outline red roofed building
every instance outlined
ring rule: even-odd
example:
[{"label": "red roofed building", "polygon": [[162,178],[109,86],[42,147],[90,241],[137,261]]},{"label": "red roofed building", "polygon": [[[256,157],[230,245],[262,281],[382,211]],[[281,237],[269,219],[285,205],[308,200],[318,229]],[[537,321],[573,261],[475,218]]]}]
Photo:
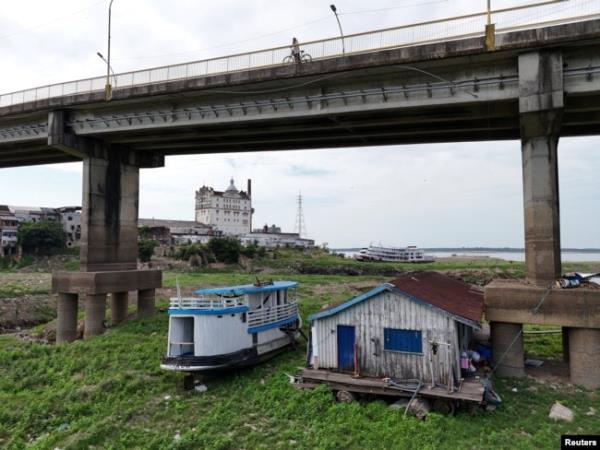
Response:
[{"label": "red roofed building", "polygon": [[404,379],[413,378],[445,384],[460,380],[459,356],[462,351],[467,350],[473,329],[479,329],[483,310],[483,293],[472,286],[436,272],[412,272],[381,285],[359,296],[310,316],[311,328],[311,339],[309,364],[316,368],[357,372],[363,375]]}]

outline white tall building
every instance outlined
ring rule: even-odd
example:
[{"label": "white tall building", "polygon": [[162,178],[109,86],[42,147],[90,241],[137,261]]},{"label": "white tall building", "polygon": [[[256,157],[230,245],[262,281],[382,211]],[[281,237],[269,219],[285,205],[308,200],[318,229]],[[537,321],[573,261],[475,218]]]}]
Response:
[{"label": "white tall building", "polygon": [[235,187],[233,177],[229,186],[224,192],[216,191],[211,187],[203,186],[196,192],[196,203],[195,214],[196,222],[212,226],[216,229],[222,231],[224,235],[233,235],[237,236],[246,234],[251,232],[253,211],[251,203],[251,179],[247,183],[247,192],[240,191]]}]

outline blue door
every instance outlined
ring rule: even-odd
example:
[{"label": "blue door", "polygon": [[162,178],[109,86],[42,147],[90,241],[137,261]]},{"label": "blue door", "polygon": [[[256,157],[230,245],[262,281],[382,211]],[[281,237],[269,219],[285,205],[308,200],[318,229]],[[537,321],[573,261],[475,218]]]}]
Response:
[{"label": "blue door", "polygon": [[338,365],[338,369],[350,371],[354,369],[354,354],[355,332],[355,326],[337,325]]}]

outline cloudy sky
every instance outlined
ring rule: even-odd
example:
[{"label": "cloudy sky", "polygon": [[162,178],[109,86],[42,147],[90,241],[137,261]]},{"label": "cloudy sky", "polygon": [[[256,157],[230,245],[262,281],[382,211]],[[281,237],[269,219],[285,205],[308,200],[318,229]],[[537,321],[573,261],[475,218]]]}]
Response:
[{"label": "cloudy sky", "polygon": [[[240,189],[249,177],[253,179],[254,225],[269,223],[293,231],[298,191],[302,191],[308,235],[320,242],[327,242],[333,247],[366,245],[370,242],[398,245],[441,246],[523,246],[523,232],[520,145],[518,141],[408,146],[174,157],[168,157],[165,168],[142,171],[140,213],[142,217],[194,219],[194,190],[204,184],[223,190],[232,175]],[[277,1],[267,0],[222,0],[218,2],[193,0],[113,0],[112,61],[116,73],[288,44],[294,35],[302,41],[337,35],[337,23],[329,8],[330,0]],[[106,52],[107,0],[21,0],[17,2],[3,2],[0,12],[0,93],[103,74],[105,67],[95,52]],[[573,138],[560,140],[560,181],[563,247],[600,247],[600,151],[600,138]],[[486,0],[335,0],[345,34],[484,10]],[[0,170],[0,204],[55,206],[81,204],[81,163]],[[494,0],[494,8],[532,3],[527,1]]]}]

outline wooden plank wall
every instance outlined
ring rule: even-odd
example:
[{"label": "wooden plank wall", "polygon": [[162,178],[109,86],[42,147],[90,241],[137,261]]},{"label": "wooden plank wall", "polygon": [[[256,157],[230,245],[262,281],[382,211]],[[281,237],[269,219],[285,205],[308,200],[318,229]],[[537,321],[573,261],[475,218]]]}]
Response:
[{"label": "wooden plank wall", "polygon": [[[446,381],[449,367],[446,356],[446,351],[451,351],[450,365],[456,376],[459,376],[458,360],[459,356],[456,321],[435,309],[418,303],[398,294],[387,292],[382,292],[376,296],[330,317],[319,319],[313,323],[313,360],[317,356],[319,368],[337,369],[337,325],[354,325],[356,329],[356,342],[359,347],[360,374],[378,377],[391,376],[397,378],[418,378],[424,381],[431,381],[431,374],[429,364],[430,341],[447,342],[452,344],[451,349],[441,345],[433,361],[436,381]],[[384,350],[384,328],[396,328],[422,331],[423,351],[422,355],[404,353]]]}]

